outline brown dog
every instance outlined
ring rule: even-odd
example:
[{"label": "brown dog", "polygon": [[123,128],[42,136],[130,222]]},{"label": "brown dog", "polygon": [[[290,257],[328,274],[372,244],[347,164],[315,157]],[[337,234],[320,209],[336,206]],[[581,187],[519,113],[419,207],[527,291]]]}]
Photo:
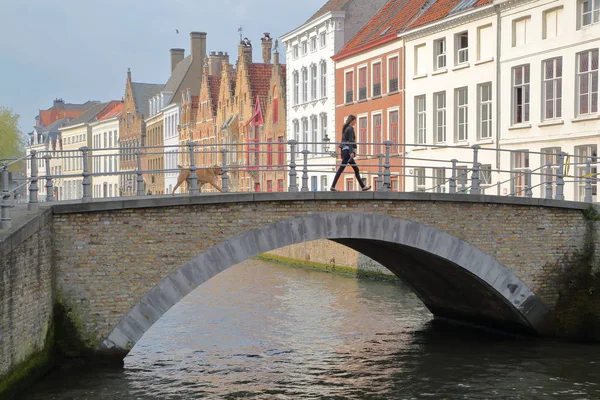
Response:
[{"label": "brown dog", "polygon": [[[206,183],[210,184],[220,192],[224,192],[217,184],[217,177],[223,173],[222,168],[216,165],[213,168],[199,169],[196,170],[197,179],[199,188]],[[172,195],[175,195],[175,192],[178,188],[185,181],[189,178],[190,173],[190,169],[185,169],[180,165],[176,166],[181,169],[178,176],[176,186],[173,188]]]}]

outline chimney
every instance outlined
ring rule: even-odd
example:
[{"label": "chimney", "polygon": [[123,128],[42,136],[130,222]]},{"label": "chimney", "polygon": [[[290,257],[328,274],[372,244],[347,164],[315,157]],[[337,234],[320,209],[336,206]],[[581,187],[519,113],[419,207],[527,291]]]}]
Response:
[{"label": "chimney", "polygon": [[63,99],[61,98],[56,98],[53,102],[53,106],[56,107],[60,107],[64,106],[65,103]]},{"label": "chimney", "polygon": [[131,73],[130,68],[128,68],[127,73],[127,81],[130,82],[131,82]]},{"label": "chimney", "polygon": [[221,70],[221,62],[220,58],[215,51],[211,51],[209,55],[207,60],[208,70],[208,75],[219,75]]},{"label": "chimney", "polygon": [[272,39],[270,36],[270,33],[266,32],[265,31],[263,39],[262,37],[261,39],[262,45],[262,53],[263,61],[266,65],[271,63]]},{"label": "chimney", "polygon": [[170,49],[171,69],[171,73],[175,69],[176,65],[184,59],[184,55],[185,51],[184,49],[174,48]]},{"label": "chimney", "polygon": [[251,42],[248,38],[244,38],[240,43],[238,47],[238,60],[241,60],[243,57],[245,62],[252,63],[252,46]]},{"label": "chimney", "polygon": [[274,61],[274,65],[279,65],[280,61],[279,55],[278,46],[276,45],[273,55]]},{"label": "chimney", "polygon": [[192,63],[198,63],[198,65],[203,66],[206,55],[206,41],[207,33],[203,32],[190,32],[191,47],[191,51]]}]

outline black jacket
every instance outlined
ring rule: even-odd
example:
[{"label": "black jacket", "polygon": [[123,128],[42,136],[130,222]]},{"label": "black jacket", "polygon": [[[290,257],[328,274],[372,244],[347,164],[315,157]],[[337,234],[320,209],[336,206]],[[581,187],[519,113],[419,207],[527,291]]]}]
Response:
[{"label": "black jacket", "polygon": [[343,148],[345,144],[346,145],[347,145],[356,152],[357,147],[356,143],[356,139],[354,127],[350,125],[348,125],[344,130],[341,141],[340,148]]}]

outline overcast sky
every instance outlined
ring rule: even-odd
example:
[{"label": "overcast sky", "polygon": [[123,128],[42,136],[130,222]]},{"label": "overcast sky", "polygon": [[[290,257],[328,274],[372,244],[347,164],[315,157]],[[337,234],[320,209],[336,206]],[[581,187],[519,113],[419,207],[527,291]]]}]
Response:
[{"label": "overcast sky", "polygon": [[[52,106],[53,99],[62,98],[69,103],[80,103],[90,100],[107,101],[113,99],[121,99],[123,95],[127,68],[131,68],[133,81],[165,84],[170,72],[169,48],[181,47],[189,53],[189,31],[207,31],[207,51],[227,51],[234,63],[237,53],[238,27],[243,25],[244,33],[253,43],[255,60],[261,58],[260,42],[263,32],[270,32],[275,39],[302,24],[324,4],[326,0],[291,1],[287,0],[105,0],[0,0],[0,106],[10,107],[21,116],[20,125],[23,132],[31,131],[38,111]],[[285,46],[279,46],[283,55]]]}]

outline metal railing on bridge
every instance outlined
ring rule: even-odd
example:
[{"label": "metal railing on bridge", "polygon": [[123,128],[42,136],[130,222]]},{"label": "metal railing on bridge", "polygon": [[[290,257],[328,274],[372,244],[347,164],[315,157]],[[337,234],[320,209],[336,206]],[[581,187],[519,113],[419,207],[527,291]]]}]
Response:
[{"label": "metal railing on bridge", "polygon": [[[28,209],[37,210],[40,200],[38,183],[46,189],[42,191],[42,201],[80,200],[85,203],[109,197],[144,196],[151,194],[164,194],[172,190],[164,181],[175,182],[182,169],[189,172],[184,187],[191,196],[200,195],[199,173],[204,170],[217,171],[220,175],[217,184],[223,192],[266,191],[285,191],[292,192],[317,190],[313,180],[309,189],[309,177],[332,176],[341,164],[338,152],[329,150],[329,142],[301,142],[292,139],[286,143],[279,141],[214,144],[188,142],[180,145],[107,148],[92,149],[85,146],[69,150],[32,150],[27,156],[14,160],[1,160],[0,181],[0,229],[11,227],[10,209],[15,206],[15,192],[24,185],[28,185]],[[565,152],[534,152],[480,147],[411,144],[384,142],[357,142],[358,150],[367,149],[357,158],[362,177],[373,182],[374,191],[428,192],[472,195],[489,194],[531,197],[537,192],[541,198],[565,200],[565,186],[573,186],[573,199],[577,201],[594,202],[597,191],[597,156],[579,155],[573,158]],[[11,164],[25,161],[29,164],[26,182],[12,188],[8,170]],[[329,190],[328,184],[322,185],[321,190]],[[508,164],[511,168],[500,168]]]}]

